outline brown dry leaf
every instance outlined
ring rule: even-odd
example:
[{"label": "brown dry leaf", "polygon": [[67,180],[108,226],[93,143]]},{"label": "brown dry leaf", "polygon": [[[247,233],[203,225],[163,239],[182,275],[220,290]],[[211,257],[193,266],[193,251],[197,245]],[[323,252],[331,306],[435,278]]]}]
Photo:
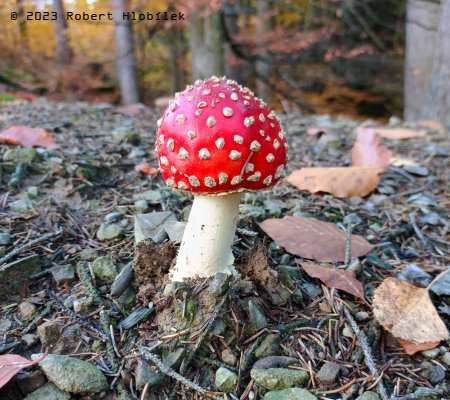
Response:
[{"label": "brown dry leaf", "polygon": [[427,289],[417,287],[406,282],[395,278],[386,278],[376,290],[373,301],[374,314],[379,323],[396,337],[403,346],[406,341],[405,351],[411,354],[421,350],[425,347],[430,348],[433,343],[437,345],[441,341],[449,338],[449,333],[444,323],[439,316],[431,300]]},{"label": "brown dry leaf", "polygon": [[380,136],[387,139],[405,139],[418,138],[426,136],[426,131],[422,130],[418,130],[403,128],[374,128],[378,134]]},{"label": "brown dry leaf", "polygon": [[113,113],[131,117],[135,117],[139,115],[143,112],[145,108],[146,107],[139,103],[138,104],[134,104],[126,106],[122,106],[116,107],[113,111]]},{"label": "brown dry leaf", "polygon": [[364,292],[363,285],[357,280],[353,271],[349,270],[340,269],[324,267],[311,263],[301,263],[302,267],[309,276],[321,280],[327,287],[339,289],[362,299],[364,299]]},{"label": "brown dry leaf", "polygon": [[301,190],[305,190],[311,193],[323,192],[330,193],[341,198],[349,198],[355,196],[363,197],[372,192],[379,185],[380,177],[384,170],[383,168],[360,167],[347,167],[313,168],[303,168],[299,170],[294,170],[286,179],[287,182]]},{"label": "brown dry leaf", "polygon": [[444,129],[444,127],[441,122],[430,120],[421,120],[423,121],[419,121],[419,126],[425,129],[427,129],[435,131],[440,131]]},{"label": "brown dry leaf", "polygon": [[158,173],[158,169],[152,166],[148,163],[142,163],[135,166],[135,170],[140,173],[144,175],[153,175]]},{"label": "brown dry leaf", "polygon": [[[320,221],[314,218],[308,218],[297,216],[286,216],[281,219],[272,218],[266,220],[259,224],[262,229],[278,244],[283,247],[290,253],[294,254],[307,259],[315,260],[321,262],[341,262],[345,260],[346,233],[333,224],[328,222]],[[352,235],[351,248],[351,258],[363,256],[372,250],[373,246],[360,236]]]},{"label": "brown dry leaf", "polygon": [[38,363],[44,359],[47,355],[47,351],[43,356],[33,361],[31,361],[19,355],[13,354],[0,355],[0,389],[4,386],[19,372],[24,368],[25,368]]},{"label": "brown dry leaf", "polygon": [[393,153],[380,142],[380,138],[375,129],[360,127],[356,129],[356,139],[352,151],[352,165],[362,167],[377,167],[386,169],[388,167],[392,154]]},{"label": "brown dry leaf", "polygon": [[415,343],[400,339],[398,339],[398,341],[404,349],[406,354],[411,355],[412,355],[420,351],[422,351],[432,349],[436,347],[440,344],[440,341],[432,342]]},{"label": "brown dry leaf", "polygon": [[0,133],[0,142],[8,144],[17,145],[21,145],[25,147],[43,147],[49,149],[58,148],[59,146],[54,142],[51,134],[45,130],[41,128],[34,128],[27,126],[15,125],[1,132]]}]

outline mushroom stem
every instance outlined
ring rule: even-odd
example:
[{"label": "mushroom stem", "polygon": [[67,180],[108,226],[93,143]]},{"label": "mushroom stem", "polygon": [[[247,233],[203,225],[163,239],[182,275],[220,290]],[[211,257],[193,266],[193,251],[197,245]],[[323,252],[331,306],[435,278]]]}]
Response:
[{"label": "mushroom stem", "polygon": [[203,277],[209,277],[214,275],[218,272],[232,274],[236,272],[233,266],[234,258],[232,251],[232,244],[237,225],[241,192],[221,195],[195,195],[193,204],[177,258],[176,264],[172,271],[171,277],[172,281],[181,281],[185,278],[198,276]]}]

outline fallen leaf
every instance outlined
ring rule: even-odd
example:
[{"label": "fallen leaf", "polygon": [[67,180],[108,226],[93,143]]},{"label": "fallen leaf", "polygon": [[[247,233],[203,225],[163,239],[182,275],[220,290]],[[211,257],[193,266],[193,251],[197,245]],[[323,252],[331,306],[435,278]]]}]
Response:
[{"label": "fallen leaf", "polygon": [[415,343],[400,339],[397,340],[401,344],[404,349],[406,354],[411,355],[412,355],[420,351],[422,351],[432,349],[436,347],[440,344],[440,341],[432,342]]},{"label": "fallen leaf", "polygon": [[137,103],[138,104],[134,104],[126,106],[120,106],[115,108],[113,112],[113,113],[131,117],[135,117],[139,115],[144,111],[145,107],[143,104]]},{"label": "fallen leaf", "polygon": [[418,130],[403,128],[374,128],[378,134],[380,136],[387,139],[405,139],[418,138],[426,136],[426,131],[422,130]]},{"label": "fallen leaf", "polygon": [[380,142],[380,138],[375,129],[360,127],[356,129],[356,139],[352,149],[352,165],[360,167],[377,167],[386,169],[388,167],[392,154],[393,153]]},{"label": "fallen leaf", "polygon": [[440,131],[444,129],[444,127],[440,122],[431,120],[421,120],[423,121],[419,121],[419,126],[425,129],[433,130],[436,131]]},{"label": "fallen leaf", "polygon": [[0,355],[0,389],[4,386],[19,372],[24,368],[31,366],[40,362],[47,356],[47,351],[43,356],[33,361],[31,361],[19,355],[13,354]]},{"label": "fallen leaf", "polygon": [[321,280],[327,287],[339,289],[362,299],[364,299],[364,292],[363,285],[357,280],[353,271],[349,270],[325,267],[320,266],[312,263],[302,263],[301,266],[308,275],[314,278]]},{"label": "fallen leaf", "polygon": [[0,133],[0,142],[8,144],[17,145],[21,145],[25,147],[43,147],[49,149],[56,148],[60,147],[53,140],[52,135],[44,129],[40,128],[34,128],[27,126],[15,125],[1,132]]},{"label": "fallen leaf", "polygon": [[158,173],[158,169],[152,166],[148,163],[142,163],[135,166],[135,170],[140,173],[144,175],[153,175]]},{"label": "fallen leaf", "polygon": [[433,344],[437,345],[441,341],[449,338],[449,333],[444,323],[439,316],[429,296],[428,289],[417,287],[406,282],[395,278],[387,278],[382,283],[375,291],[373,302],[374,312],[375,317],[382,326],[396,337],[404,347],[408,354],[412,354],[425,348],[430,349]]},{"label": "fallen leaf", "polygon": [[305,190],[311,193],[324,192],[333,194],[337,197],[348,198],[355,196],[363,197],[372,192],[379,185],[380,177],[384,170],[383,168],[360,167],[343,167],[313,168],[303,168],[299,170],[294,170],[286,179],[287,182],[301,190]]},{"label": "fallen leaf", "polygon": [[[268,234],[276,243],[285,248],[288,252],[307,259],[315,260],[321,262],[341,262],[345,260],[346,233],[333,224],[328,222],[320,221],[314,218],[308,218],[297,216],[286,216],[281,219],[272,218],[266,220],[259,224],[266,234]],[[351,258],[363,256],[372,250],[373,246],[360,236],[352,235],[351,246]]]}]

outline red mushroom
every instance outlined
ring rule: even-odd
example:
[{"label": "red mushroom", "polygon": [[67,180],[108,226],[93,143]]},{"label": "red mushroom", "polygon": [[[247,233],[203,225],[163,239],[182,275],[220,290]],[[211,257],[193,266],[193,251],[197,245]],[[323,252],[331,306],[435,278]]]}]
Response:
[{"label": "red mushroom", "polygon": [[262,100],[257,98],[249,89],[225,78],[213,77],[204,81],[199,81],[176,94],[158,123],[156,146],[161,171],[166,183],[175,189],[192,192],[195,198],[172,275],[172,280],[177,281],[193,276],[208,277],[218,272],[234,273],[232,249],[232,243],[237,224],[240,198],[243,190],[256,191],[270,187],[283,177],[287,160],[287,142],[278,117]]}]

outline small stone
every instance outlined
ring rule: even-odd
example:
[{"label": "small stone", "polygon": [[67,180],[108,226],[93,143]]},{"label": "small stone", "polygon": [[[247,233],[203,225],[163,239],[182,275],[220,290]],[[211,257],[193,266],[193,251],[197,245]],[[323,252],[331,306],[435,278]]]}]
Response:
[{"label": "small stone", "polygon": [[224,367],[220,367],[216,372],[215,377],[215,384],[218,390],[222,392],[228,393],[233,392],[237,383],[238,379],[237,374]]},{"label": "small stone", "polygon": [[137,214],[135,217],[135,223],[134,227],[135,241],[136,244],[141,241],[145,239],[151,239],[156,243],[160,244],[167,238],[167,234],[164,226],[167,221],[177,221],[174,213],[170,211],[165,212],[155,212],[144,214]]},{"label": "small stone", "polygon": [[235,365],[237,361],[237,357],[236,356],[232,350],[228,348],[225,348],[221,353],[222,361],[227,364],[234,366]]},{"label": "small stone", "polygon": [[140,140],[140,138],[138,134],[129,129],[119,129],[114,131],[113,130],[112,136],[113,140],[118,143],[128,143],[134,145],[135,145],[139,144]]},{"label": "small stone", "polygon": [[36,199],[38,197],[39,193],[39,188],[36,186],[31,186],[26,189],[26,193],[28,197],[28,198],[32,199]]},{"label": "small stone", "polygon": [[148,202],[145,200],[136,200],[134,204],[135,212],[140,213],[142,213],[148,210],[149,206]]},{"label": "small stone", "polygon": [[73,397],[68,393],[62,391],[57,387],[51,383],[48,383],[43,386],[29,394],[24,400],[69,400]]},{"label": "small stone", "polygon": [[73,309],[74,305],[74,303],[77,299],[76,295],[69,295],[64,301],[64,306],[70,309]]},{"label": "small stone", "polygon": [[360,399],[363,400],[380,400],[380,396],[375,392],[369,391],[367,391],[363,393]]},{"label": "small stone", "polygon": [[76,313],[82,313],[88,310],[92,307],[94,303],[92,298],[87,296],[85,296],[75,300],[73,303],[73,308]]},{"label": "small stone", "polygon": [[130,264],[125,265],[120,272],[116,277],[111,287],[111,296],[119,296],[126,290],[130,283],[133,277],[134,272],[132,263],[128,263]]},{"label": "small stone", "polygon": [[12,238],[10,233],[8,232],[0,232],[0,244],[1,246],[5,246],[11,243]]},{"label": "small stone", "polygon": [[6,318],[2,318],[1,320],[0,318],[0,333],[3,333],[8,331],[12,325],[11,321],[10,320]]},{"label": "small stone", "polygon": [[445,378],[445,369],[443,368],[439,365],[432,365],[434,366],[427,368],[426,372],[425,370],[423,375],[430,383],[430,384],[434,386],[441,383]]},{"label": "small stone", "polygon": [[38,370],[36,371],[28,372],[17,375],[16,380],[17,385],[22,393],[23,395],[28,394],[36,390],[41,387],[45,384],[45,379],[43,373]]},{"label": "small stone", "polygon": [[21,316],[25,319],[27,320],[31,320],[33,317],[36,311],[36,306],[33,304],[29,302],[22,302],[19,306]]},{"label": "small stone", "polygon": [[118,303],[125,308],[130,308],[134,305],[136,298],[136,290],[132,287],[128,287],[122,294],[118,299]]},{"label": "small stone", "polygon": [[154,370],[146,364],[141,362],[137,364],[134,371],[136,384],[137,389],[142,390],[148,382],[149,388],[154,388],[162,385],[164,381],[164,376],[155,366]]},{"label": "small stone", "polygon": [[276,289],[272,289],[268,291],[272,304],[279,306],[286,304],[291,298],[292,296],[291,292],[279,285]]},{"label": "small stone", "polygon": [[95,276],[99,278],[108,283],[113,283],[115,279],[118,275],[117,267],[115,262],[113,258],[109,256],[102,256],[95,259],[91,265],[92,270]]},{"label": "small stone", "polygon": [[450,352],[445,352],[442,358],[442,360],[445,364],[450,365]]},{"label": "small stone", "polygon": [[337,379],[340,369],[340,365],[332,362],[326,362],[320,369],[315,378],[320,385],[327,386],[332,385]]},{"label": "small stone", "polygon": [[93,261],[96,257],[97,259],[98,254],[94,249],[90,248],[86,248],[81,251],[79,255],[82,260],[91,261]]},{"label": "small stone", "polygon": [[2,257],[6,254],[6,250],[5,246],[0,246],[0,257]]},{"label": "small stone", "polygon": [[354,333],[352,329],[348,326],[345,326],[342,331],[343,336],[350,338],[354,338]]},{"label": "small stone", "polygon": [[306,293],[309,297],[314,298],[322,296],[323,292],[321,288],[317,285],[313,283],[304,281],[306,282],[302,282],[301,285],[302,288]]},{"label": "small stone", "polygon": [[61,284],[73,282],[75,279],[75,274],[74,269],[71,264],[68,264],[64,265],[58,265],[51,268],[51,271],[53,278],[57,284],[57,285],[61,285]]},{"label": "small stone", "polygon": [[11,210],[17,213],[25,213],[29,211],[33,208],[33,206],[30,200],[26,199],[20,199],[15,201],[14,201],[9,204]]},{"label": "small stone", "polygon": [[180,244],[182,240],[185,228],[186,228],[186,222],[182,222],[170,220],[169,220],[164,223],[164,229],[166,232],[169,238],[169,240],[175,244]]},{"label": "small stone", "polygon": [[123,235],[124,233],[123,229],[120,225],[114,224],[112,224],[102,223],[99,228],[96,234],[97,239],[101,241],[104,241],[114,239],[119,237]]},{"label": "small stone", "polygon": [[305,389],[295,388],[290,388],[286,389],[267,392],[264,397],[264,400],[317,400],[317,397]]},{"label": "small stone", "polygon": [[277,334],[268,334],[263,340],[259,346],[255,350],[255,356],[259,359],[265,357],[271,356],[275,356],[280,354],[280,336]]},{"label": "small stone", "polygon": [[295,303],[299,305],[303,304],[304,299],[303,294],[303,293],[300,288],[296,288],[293,292],[292,295],[292,299]]},{"label": "small stone", "polygon": [[18,147],[16,148],[8,149],[3,156],[3,161],[7,162],[7,161],[11,162],[15,164],[22,162],[23,163],[31,163],[36,160],[37,160],[39,156],[37,151],[33,148],[24,148]]},{"label": "small stone", "polygon": [[29,281],[30,277],[35,274],[41,272],[41,269],[39,261],[39,256],[36,254],[26,257],[20,258],[20,259],[9,264],[3,265],[0,271],[0,300],[4,299],[11,295],[15,295],[20,294],[23,290],[23,285],[25,281]]},{"label": "small stone", "polygon": [[113,223],[118,221],[122,219],[124,215],[124,214],[117,211],[116,212],[112,212],[107,214],[104,218],[105,222],[108,223]]},{"label": "small stone", "polygon": [[[62,355],[49,354],[38,364],[49,380],[62,390],[67,392],[81,394],[95,394],[103,391],[107,389],[108,383],[105,377],[96,366],[88,362]],[[42,354],[35,354],[30,357],[34,360],[42,356]]]},{"label": "small stone", "polygon": [[218,272],[214,276],[208,287],[209,292],[214,296],[220,296],[227,292],[229,288],[230,282],[230,275],[223,273]]},{"label": "small stone", "polygon": [[27,347],[31,347],[32,346],[38,342],[39,338],[37,335],[33,334],[26,334],[22,336],[21,340],[25,343]]},{"label": "small stone", "polygon": [[438,348],[433,348],[435,349],[426,350],[422,351],[421,354],[424,357],[431,359],[435,359],[439,356],[440,352],[440,349]]},{"label": "small stone", "polygon": [[264,328],[268,326],[268,322],[267,319],[264,314],[261,310],[259,306],[252,300],[251,299],[248,303],[248,308],[249,326],[252,332],[254,332]]},{"label": "small stone", "polygon": [[61,335],[58,327],[54,322],[48,321],[38,326],[37,333],[43,346],[45,347],[49,347],[53,348],[56,344]]},{"label": "small stone", "polygon": [[279,368],[257,369],[253,368],[250,374],[252,379],[255,380],[256,384],[269,390],[273,390],[289,388],[295,386],[303,386],[309,381],[309,375],[307,372],[298,370],[283,368]]},{"label": "small stone", "polygon": [[355,319],[358,321],[364,321],[368,319],[370,314],[364,311],[360,311],[355,314]]},{"label": "small stone", "polygon": [[136,194],[133,196],[134,200],[143,200],[147,201],[148,204],[153,205],[157,205],[161,203],[161,191],[157,190],[149,190]]}]

